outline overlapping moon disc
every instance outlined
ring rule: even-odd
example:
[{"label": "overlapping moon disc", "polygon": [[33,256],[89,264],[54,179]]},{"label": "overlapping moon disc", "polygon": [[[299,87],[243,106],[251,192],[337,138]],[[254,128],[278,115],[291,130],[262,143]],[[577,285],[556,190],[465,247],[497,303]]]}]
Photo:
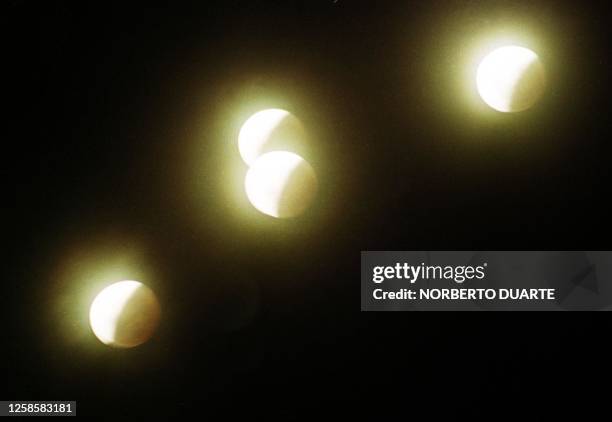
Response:
[{"label": "overlapping moon disc", "polygon": [[138,281],[124,280],[113,284],[107,287],[98,294],[91,305],[89,315],[91,328],[98,339],[105,344],[116,347],[129,348],[137,346],[145,342],[152,336],[158,325],[160,317],[160,305],[153,291]]},{"label": "overlapping moon disc", "polygon": [[306,141],[306,133],[300,120],[286,110],[278,109],[267,109],[258,112],[251,116],[243,125],[239,133],[238,142],[240,154],[243,159],[248,165],[252,165],[255,160],[261,155],[267,152],[276,151],[293,151],[300,152],[304,146]]},{"label": "overlapping moon disc", "polygon": [[517,46],[505,46],[495,50],[485,57],[478,67],[476,81],[479,94],[485,103],[494,109],[503,112],[517,112],[525,110],[533,106],[543,94],[546,84],[546,77],[544,68],[538,56],[532,51],[526,48]]},{"label": "overlapping moon disc", "polygon": [[274,151],[263,155],[256,160],[248,171],[245,180],[245,188],[247,196],[252,205],[262,213],[278,218],[286,218],[295,217],[301,214],[309,207],[317,193],[318,185],[316,174],[310,164],[296,154],[284,151]]}]

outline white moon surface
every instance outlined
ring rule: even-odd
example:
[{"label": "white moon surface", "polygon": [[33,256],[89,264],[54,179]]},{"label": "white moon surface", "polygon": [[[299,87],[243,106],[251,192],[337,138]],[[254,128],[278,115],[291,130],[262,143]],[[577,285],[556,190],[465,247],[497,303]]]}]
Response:
[{"label": "white moon surface", "polygon": [[318,184],[315,172],[308,162],[298,155],[290,152],[282,151],[273,151],[260,156],[253,164],[247,173],[245,180],[245,189],[249,200],[256,209],[263,213],[276,218],[286,218],[295,217],[303,213],[313,201],[318,189]]},{"label": "white moon surface", "polygon": [[519,46],[507,46],[496,49],[486,56],[479,65],[477,72],[477,89],[484,102],[494,109],[501,112],[517,112],[525,110],[534,105],[543,94],[546,83],[546,77],[545,70],[538,56],[532,50]]},{"label": "white moon surface", "polygon": [[300,120],[292,114],[285,110],[279,109],[267,109],[258,112],[251,116],[243,125],[239,133],[238,142],[240,154],[245,162],[250,166],[261,155],[266,152],[290,150],[300,152],[306,141],[306,133]]},{"label": "white moon surface", "polygon": [[92,303],[89,315],[90,325],[97,338],[106,345],[123,348],[129,348],[137,346],[147,341],[157,328],[160,318],[160,305],[153,291],[142,283],[131,280],[125,280],[113,284],[107,287],[98,294]]}]

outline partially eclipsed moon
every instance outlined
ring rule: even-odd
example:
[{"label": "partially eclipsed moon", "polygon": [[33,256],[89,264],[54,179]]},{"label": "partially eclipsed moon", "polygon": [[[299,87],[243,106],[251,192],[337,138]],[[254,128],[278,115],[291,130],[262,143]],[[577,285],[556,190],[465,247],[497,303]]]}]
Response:
[{"label": "partially eclipsed moon", "polygon": [[546,77],[544,67],[536,54],[527,48],[516,46],[506,46],[495,50],[485,57],[480,64],[477,71],[477,89],[484,102],[494,109],[503,112],[516,112],[525,110],[533,106],[543,93],[546,85]]},{"label": "partially eclipsed moon", "polygon": [[238,141],[240,154],[245,162],[250,166],[261,155],[266,152],[287,150],[300,151],[304,145],[306,137],[305,131],[300,121],[293,115],[286,110],[278,109],[268,109],[256,113],[249,118],[243,125],[240,131]]},{"label": "partially eclipsed moon", "polygon": [[91,305],[89,315],[91,328],[98,339],[105,344],[110,346],[126,348],[134,347],[143,343],[149,339],[157,327],[160,317],[160,305],[153,291],[138,281],[127,280],[115,283],[107,287],[98,294]]},{"label": "partially eclipsed moon", "polygon": [[316,174],[308,162],[294,153],[283,151],[275,151],[263,155],[256,160],[248,171],[245,180],[245,189],[249,200],[254,207],[263,213],[278,218],[286,218],[298,216],[306,210],[314,198],[318,187]]}]

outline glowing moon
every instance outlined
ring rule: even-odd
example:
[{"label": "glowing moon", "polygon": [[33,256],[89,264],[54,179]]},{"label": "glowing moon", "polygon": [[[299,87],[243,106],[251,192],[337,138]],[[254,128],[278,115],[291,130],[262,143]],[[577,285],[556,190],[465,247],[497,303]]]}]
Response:
[{"label": "glowing moon", "polygon": [[477,89],[484,102],[494,109],[503,112],[516,112],[525,110],[533,106],[543,93],[546,85],[546,77],[544,67],[536,54],[527,48],[516,46],[506,46],[495,50],[485,57],[480,64],[477,71]]},{"label": "glowing moon", "polygon": [[160,305],[153,291],[138,281],[127,280],[115,283],[107,287],[98,294],[91,305],[89,315],[90,325],[95,335],[101,342],[110,346],[125,348],[134,347],[143,343],[151,337],[157,327],[160,317]]},{"label": "glowing moon", "polygon": [[306,139],[306,133],[300,121],[293,115],[286,110],[278,109],[268,109],[256,113],[249,118],[243,125],[239,133],[238,142],[240,154],[245,162],[250,165],[261,155],[266,152],[287,150],[296,151],[300,151],[304,144]]},{"label": "glowing moon", "polygon": [[300,215],[307,209],[316,195],[318,187],[316,174],[308,162],[296,154],[284,151],[275,151],[263,155],[256,160],[247,173],[245,180],[245,189],[249,200],[256,209],[265,214],[278,218],[288,218]]}]

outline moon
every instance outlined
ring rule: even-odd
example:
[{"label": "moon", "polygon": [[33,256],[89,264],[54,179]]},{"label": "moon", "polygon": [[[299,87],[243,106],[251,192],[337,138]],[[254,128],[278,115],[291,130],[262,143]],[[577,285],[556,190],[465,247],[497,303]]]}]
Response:
[{"label": "moon", "polygon": [[251,116],[243,125],[239,133],[238,141],[239,151],[241,156],[247,165],[251,165],[259,156],[266,152],[275,151],[287,150],[300,152],[306,141],[306,133],[300,120],[288,111],[280,109],[267,109],[258,112]]},{"label": "moon", "polygon": [[545,70],[537,54],[529,49],[518,46],[507,46],[496,49],[486,56],[479,65],[476,78],[478,92],[484,102],[494,109],[501,112],[517,112],[525,110],[533,106],[543,94],[546,84],[546,77]]},{"label": "moon", "polygon": [[291,152],[281,151],[273,151],[259,157],[248,170],[245,180],[245,188],[248,199],[255,208],[263,213],[276,218],[288,218],[295,217],[301,214],[309,207],[317,193],[318,185],[316,174],[310,164],[298,155]]},{"label": "moon", "polygon": [[147,341],[157,328],[160,318],[160,305],[153,291],[142,283],[131,280],[125,280],[110,285],[100,292],[93,301],[89,312],[90,325],[97,338],[103,343],[110,346],[122,348],[129,348],[137,346]]}]

